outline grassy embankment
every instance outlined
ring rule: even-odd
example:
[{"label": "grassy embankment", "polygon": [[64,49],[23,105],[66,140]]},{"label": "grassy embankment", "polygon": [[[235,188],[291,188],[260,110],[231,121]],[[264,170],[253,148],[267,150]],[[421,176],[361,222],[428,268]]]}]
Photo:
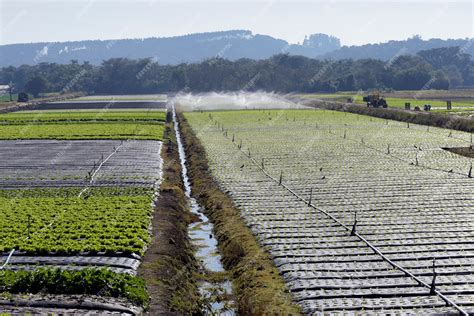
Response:
[{"label": "grassy embankment", "polygon": [[163,173],[163,178],[160,188],[159,197],[153,215],[152,224],[153,228],[151,242],[139,270],[139,275],[146,279],[147,289],[151,297],[149,315],[167,314],[200,314],[200,298],[197,288],[195,275],[198,267],[187,233],[187,227],[193,221],[193,216],[188,209],[181,174],[181,168],[176,141],[172,126],[171,118],[169,117],[165,129],[162,156],[164,160]]}]

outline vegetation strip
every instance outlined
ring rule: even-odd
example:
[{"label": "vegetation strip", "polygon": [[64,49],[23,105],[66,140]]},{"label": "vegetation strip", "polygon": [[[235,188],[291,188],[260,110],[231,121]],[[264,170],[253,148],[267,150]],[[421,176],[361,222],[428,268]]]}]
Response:
[{"label": "vegetation strip", "polygon": [[222,192],[210,173],[207,163],[205,150],[182,114],[178,112],[178,117],[189,166],[188,170],[193,187],[194,196],[205,209],[215,228],[215,234],[219,242],[219,246],[224,265],[230,272],[233,283],[238,305],[239,313],[244,314],[299,314],[300,310],[291,300],[291,296],[286,289],[278,271],[266,252],[261,249],[251,231],[243,222],[239,211],[234,205],[232,199]]},{"label": "vegetation strip", "polygon": [[6,270],[0,271],[0,293],[21,294],[19,293],[32,294],[44,293],[53,294],[76,294],[97,295],[105,297],[125,298],[137,305],[147,307],[149,300],[148,294],[146,292],[144,280],[127,274],[115,273],[105,269],[86,269],[75,271],[68,271],[57,269],[46,269],[40,268],[33,271],[10,271]]},{"label": "vegetation strip", "polygon": [[11,113],[0,115],[0,139],[59,139],[63,140],[67,139],[74,140],[115,139],[126,140],[130,139],[149,140],[161,140],[163,136],[163,126],[165,113],[162,111],[104,111],[98,110],[96,111],[77,111],[67,112],[61,111],[57,112],[53,111],[33,111],[22,113]]},{"label": "vegetation strip", "polygon": [[163,180],[160,187],[159,195],[153,215],[152,224],[152,235],[151,242],[143,258],[143,262],[137,273],[147,280],[147,288],[151,298],[149,313],[153,315],[164,314],[200,314],[199,294],[194,276],[198,266],[195,260],[187,233],[187,228],[194,218],[188,209],[181,174],[181,170],[178,151],[170,117],[168,117],[168,122],[165,127],[164,142],[162,153],[164,161],[163,172]]},{"label": "vegetation strip", "polygon": [[0,190],[0,221],[4,227],[0,235],[0,253],[9,251],[13,248],[31,254],[75,254],[82,253],[95,254],[99,253],[114,254],[120,253],[132,257],[136,254],[142,254],[149,239],[148,229],[151,215],[150,204],[153,199],[153,188],[90,188],[86,196],[78,198],[81,188],[59,189],[44,188],[32,190]]}]

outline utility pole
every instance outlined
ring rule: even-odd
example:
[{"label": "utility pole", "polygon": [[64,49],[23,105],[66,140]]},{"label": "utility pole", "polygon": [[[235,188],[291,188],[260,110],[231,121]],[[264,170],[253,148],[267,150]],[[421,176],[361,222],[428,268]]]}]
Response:
[{"label": "utility pole", "polygon": [[10,102],[14,101],[13,100],[12,96],[13,88],[14,84],[13,86],[13,82],[10,81],[9,86],[9,92]]}]

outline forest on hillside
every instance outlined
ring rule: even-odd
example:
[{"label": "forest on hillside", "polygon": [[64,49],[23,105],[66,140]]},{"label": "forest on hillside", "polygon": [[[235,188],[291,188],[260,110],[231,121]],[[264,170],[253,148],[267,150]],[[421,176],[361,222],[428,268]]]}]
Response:
[{"label": "forest on hillside", "polygon": [[0,84],[7,84],[12,82],[19,92],[32,85],[30,81],[42,82],[43,92],[60,92],[83,91],[90,93],[129,94],[183,91],[197,92],[214,91],[258,90],[284,92],[327,92],[365,90],[374,88],[381,89],[407,90],[428,89],[448,89],[457,87],[474,85],[474,61],[458,47],[448,47],[421,51],[414,55],[404,55],[396,56],[388,61],[369,59],[318,60],[300,56],[281,54],[262,60],[242,59],[231,61],[221,58],[208,59],[199,63],[185,63],[177,65],[163,65],[151,58],[139,59],[115,58],[106,60],[99,66],[73,60],[68,64],[42,63],[33,66],[5,67],[0,69]]}]

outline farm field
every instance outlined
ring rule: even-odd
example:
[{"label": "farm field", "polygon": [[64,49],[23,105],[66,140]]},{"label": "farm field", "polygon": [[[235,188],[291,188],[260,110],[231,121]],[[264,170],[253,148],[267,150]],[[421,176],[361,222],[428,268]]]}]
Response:
[{"label": "farm field", "polygon": [[89,109],[102,110],[119,110],[142,109],[143,111],[158,110],[165,110],[167,99],[166,95],[140,95],[138,96],[88,96],[75,98],[67,100],[51,102],[44,102],[33,109],[44,110],[61,110],[65,111],[70,110],[78,110],[82,109],[85,110]]},{"label": "farm field", "polygon": [[119,100],[134,101],[145,100],[162,101],[166,101],[168,97],[164,94],[153,94],[145,95],[147,94],[143,95],[95,95],[85,96],[74,99],[74,100],[81,101],[110,101],[114,100],[121,101]]},{"label": "farm field", "polygon": [[80,122],[115,121],[165,122],[166,112],[162,110],[137,110],[129,109],[131,110],[111,111],[113,110],[102,111],[92,110],[56,111],[52,110],[48,111],[29,111],[13,112],[0,115],[0,124],[10,124],[41,123],[51,123],[62,122],[75,123]]},{"label": "farm field", "polygon": [[27,112],[16,112],[0,115],[0,139],[117,139],[130,139],[161,140],[163,132],[163,123],[165,115],[165,111],[127,111],[123,112],[117,111],[71,111],[67,112],[49,111],[29,111]]},{"label": "farm field", "polygon": [[[166,112],[162,111],[135,110],[113,111],[36,111],[14,112],[0,115],[0,160],[0,222],[3,226],[0,235],[0,310],[13,313],[68,313],[80,309],[85,299],[89,312],[105,311],[138,314],[147,306],[149,299],[143,280],[135,276],[143,255],[149,243],[152,212],[162,175],[161,150]],[[50,302],[57,302],[52,310]],[[30,293],[27,298],[21,293]],[[28,308],[32,304],[38,308]]]},{"label": "farm field", "polygon": [[[161,142],[151,141],[124,141],[102,140],[97,141],[87,140],[62,141],[54,140],[18,140],[14,141],[2,140],[0,145],[3,150],[0,154],[0,160],[2,161],[0,179],[0,189],[44,187],[58,187],[87,186],[92,179],[94,186],[122,186],[131,185],[145,187],[152,187],[160,178],[159,170],[162,162],[160,156]],[[137,157],[141,158],[133,164],[129,164]],[[100,162],[106,159],[108,160],[99,168]]]},{"label": "farm field", "polygon": [[96,254],[100,252],[110,254],[115,253],[142,254],[145,246],[149,239],[148,229],[153,193],[151,189],[126,188],[122,189],[108,188],[103,189],[95,188],[88,189],[88,199],[78,197],[83,188],[67,189],[48,189],[34,190],[0,190],[0,221],[2,225],[2,231],[0,235],[0,253],[8,252],[12,249],[29,254],[74,254],[87,252]]},{"label": "farm field", "polygon": [[[412,111],[417,105],[422,111],[424,105],[428,104],[432,105],[432,112],[436,112],[466,116],[472,115],[474,112],[474,93],[470,92],[466,92],[459,94],[449,91],[431,91],[402,91],[383,93],[380,94],[386,99],[389,107],[405,109],[405,103],[410,103]],[[301,96],[305,98],[319,99],[333,101],[346,102],[348,98],[352,98],[356,104],[366,105],[366,104],[362,99],[363,95],[358,92],[339,92],[334,94],[305,94]],[[447,110],[446,104],[446,100],[452,100],[452,110]]]},{"label": "farm field", "polygon": [[[353,313],[371,315],[377,313],[402,315],[455,313],[459,310],[474,313],[474,250],[471,246],[474,240],[474,204],[472,170],[472,159],[446,151],[442,147],[467,147],[471,145],[471,136],[467,133],[379,119],[347,113],[317,110],[256,110],[252,111],[196,112],[184,114],[206,149],[211,172],[240,208],[244,219],[264,247],[268,249],[294,297],[305,313]],[[432,287],[434,270],[437,276]]]}]

